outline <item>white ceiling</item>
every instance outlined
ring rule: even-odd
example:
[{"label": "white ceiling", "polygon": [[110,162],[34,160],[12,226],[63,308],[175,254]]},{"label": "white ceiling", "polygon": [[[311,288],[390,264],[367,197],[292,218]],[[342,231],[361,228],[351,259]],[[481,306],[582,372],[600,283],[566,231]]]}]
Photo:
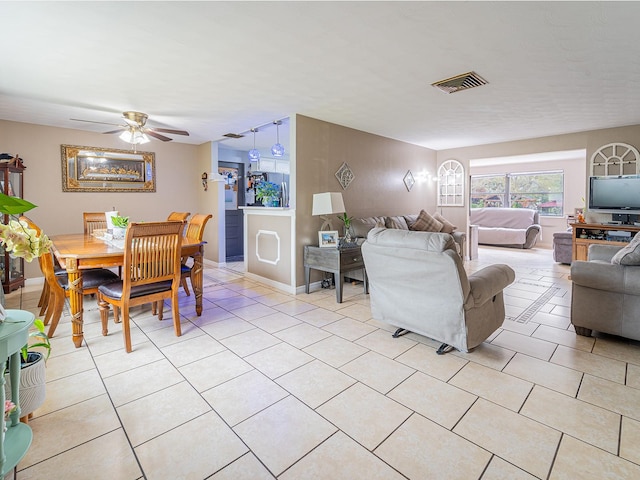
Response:
[{"label": "white ceiling", "polygon": [[[150,114],[148,125],[188,130],[191,137],[172,136],[176,142],[199,144],[297,113],[438,150],[634,124],[640,124],[639,92],[640,80],[640,2],[330,2],[0,2],[3,35],[0,44],[0,119],[101,132],[113,127],[69,120],[76,118],[119,124],[121,112],[132,109]],[[475,89],[448,95],[431,86],[432,82],[474,70],[490,83]],[[275,131],[257,133],[257,142],[274,143]]]}]

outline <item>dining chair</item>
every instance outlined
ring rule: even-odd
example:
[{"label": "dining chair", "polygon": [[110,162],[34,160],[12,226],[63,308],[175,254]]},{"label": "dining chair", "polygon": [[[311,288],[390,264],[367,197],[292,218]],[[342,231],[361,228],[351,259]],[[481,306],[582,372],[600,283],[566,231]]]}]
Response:
[{"label": "dining chair", "polygon": [[190,214],[190,212],[171,212],[168,217],[166,221],[186,221]]},{"label": "dining chair", "polygon": [[83,219],[84,231],[85,235],[91,235],[95,229],[107,229],[107,222],[105,212],[83,212]]},{"label": "dining chair", "polygon": [[[188,223],[185,236],[189,238],[195,239],[200,242],[202,241],[205,227],[208,221],[212,218],[211,214],[195,214]],[[181,284],[187,296],[191,295],[186,280],[188,277],[191,281],[194,264],[188,265],[187,261],[188,261],[190,257],[183,257],[181,263]]]},{"label": "dining chair", "polygon": [[[44,316],[44,324],[49,325],[48,336],[53,337],[61,316],[65,300],[70,295],[71,287],[68,281],[68,276],[64,270],[56,267],[53,254],[49,252],[37,258],[45,280],[41,297],[42,302],[40,316]],[[82,280],[82,288],[83,294],[94,294],[98,292],[98,286],[119,279],[118,275],[110,270],[102,268],[94,268],[83,271]],[[19,220],[23,221],[39,235],[43,231],[32,220],[25,216],[21,216]]]},{"label": "dining chair", "polygon": [[157,314],[160,321],[163,317],[164,299],[171,299],[174,330],[177,337],[181,335],[181,330],[178,300],[178,292],[180,284],[182,236],[185,224],[181,221],[130,223],[125,234],[124,251],[124,260],[122,280],[102,285],[98,288],[99,294],[99,304],[103,336],[108,334],[108,317],[109,305],[113,306],[115,315],[117,310],[121,311],[125,348],[128,353],[132,351],[130,332],[129,308],[135,306],[152,302],[154,312],[159,307]]}]

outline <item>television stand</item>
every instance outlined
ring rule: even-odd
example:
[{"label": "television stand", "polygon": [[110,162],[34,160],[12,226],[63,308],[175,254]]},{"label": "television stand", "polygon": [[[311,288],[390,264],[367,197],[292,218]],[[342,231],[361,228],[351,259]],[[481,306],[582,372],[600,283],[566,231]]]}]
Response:
[{"label": "television stand", "polygon": [[624,246],[632,239],[637,232],[640,232],[640,225],[613,224],[602,224],[572,223],[572,260],[587,260],[588,256],[588,249],[590,244],[603,244]]}]

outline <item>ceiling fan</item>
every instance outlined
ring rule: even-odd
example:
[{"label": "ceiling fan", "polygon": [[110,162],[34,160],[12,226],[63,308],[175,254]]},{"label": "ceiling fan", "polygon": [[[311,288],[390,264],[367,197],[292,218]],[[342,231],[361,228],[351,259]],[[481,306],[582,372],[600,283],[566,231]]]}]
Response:
[{"label": "ceiling fan", "polygon": [[115,134],[120,133],[120,138],[134,144],[147,143],[149,140],[147,135],[166,142],[173,139],[161,134],[163,133],[189,136],[188,131],[155,127],[147,127],[146,122],[148,118],[147,114],[141,112],[129,111],[125,111],[123,114],[124,125],[80,119],[72,119],[70,120],[92,123],[118,126],[120,128],[103,133],[108,134]]}]

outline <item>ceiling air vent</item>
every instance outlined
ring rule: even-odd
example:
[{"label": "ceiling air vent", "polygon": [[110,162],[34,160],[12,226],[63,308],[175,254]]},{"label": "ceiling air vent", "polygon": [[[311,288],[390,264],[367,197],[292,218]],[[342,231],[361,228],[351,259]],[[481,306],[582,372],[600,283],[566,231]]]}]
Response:
[{"label": "ceiling air vent", "polygon": [[241,134],[231,133],[227,133],[223,135],[224,137],[236,139],[242,138],[245,136]]},{"label": "ceiling air vent", "polygon": [[488,84],[488,82],[474,72],[470,72],[433,83],[432,86],[437,88],[448,94]]}]

